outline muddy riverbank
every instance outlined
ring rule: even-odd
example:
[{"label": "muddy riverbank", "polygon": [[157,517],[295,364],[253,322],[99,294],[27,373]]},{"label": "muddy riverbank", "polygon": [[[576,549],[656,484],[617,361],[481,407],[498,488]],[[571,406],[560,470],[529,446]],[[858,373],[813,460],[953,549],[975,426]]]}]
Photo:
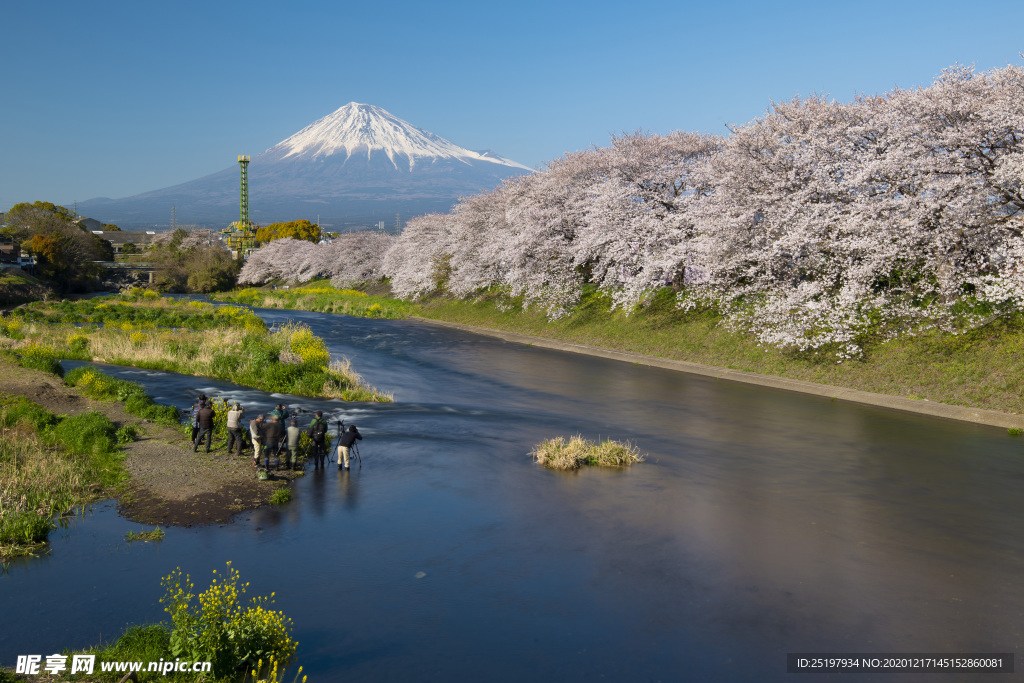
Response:
[{"label": "muddy riverbank", "polygon": [[272,493],[301,473],[281,471],[268,481],[257,481],[250,455],[227,455],[223,447],[208,454],[202,451],[194,453],[187,437],[182,431],[128,414],[120,403],[100,401],[83,395],[75,388],[66,386],[59,378],[41,371],[19,367],[7,361],[0,361],[0,391],[25,397],[56,414],[73,415],[95,410],[104,414],[118,426],[134,425],[140,434],[137,440],[124,445],[126,456],[124,466],[130,477],[130,484],[122,491],[114,492],[122,515],[134,521],[165,526],[188,526],[228,522],[238,513],[268,504]]}]

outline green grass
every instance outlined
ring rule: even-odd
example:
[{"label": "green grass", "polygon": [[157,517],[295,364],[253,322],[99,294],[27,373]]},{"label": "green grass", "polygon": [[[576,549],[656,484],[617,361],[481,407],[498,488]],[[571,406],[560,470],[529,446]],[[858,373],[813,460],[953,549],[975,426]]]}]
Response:
[{"label": "green grass", "polygon": [[[178,410],[172,406],[156,404],[140,385],[134,382],[114,378],[96,369],[82,366],[69,371],[64,378],[65,384],[78,388],[88,396],[102,400],[123,402],[126,412],[168,426],[177,426],[180,421]],[[133,441],[138,434],[125,432],[117,438],[124,438],[123,443]]]},{"label": "green grass", "polygon": [[180,328],[195,330],[204,330],[228,327],[244,328],[249,327],[266,329],[260,318],[248,310],[231,307],[216,307],[208,303],[196,301],[182,301],[160,297],[151,291],[136,288],[119,295],[53,302],[35,302],[19,308],[12,312],[14,319],[23,323],[33,323],[117,326],[126,324],[137,329],[151,329],[157,327]]},{"label": "green grass", "polygon": [[374,296],[355,290],[339,290],[320,280],[285,289],[259,288],[247,288],[210,296],[216,300],[238,303],[264,308],[276,308],[338,314],[381,319],[397,319],[406,318],[414,307],[412,303],[388,297]]},{"label": "green grass", "polygon": [[125,539],[129,542],[141,541],[145,542],[154,541],[162,541],[165,535],[164,530],[159,527],[156,527],[149,531],[140,532],[132,531],[127,532]]},{"label": "green grass", "polygon": [[[148,301],[145,297],[139,301],[90,304],[93,308],[79,307],[84,302],[64,302],[0,325],[0,335],[19,342],[18,350],[23,366],[30,357],[61,370],[56,358],[72,358],[218,378],[270,392],[369,402],[391,402],[393,397],[366,384],[343,358],[332,360],[324,342],[300,324],[287,324],[270,332],[252,311],[236,307],[220,307],[210,314],[211,304],[191,301],[183,307],[160,300]],[[129,412],[170,424],[172,409],[156,406],[140,391],[108,378],[96,389],[98,397],[123,399]],[[214,327],[162,327],[167,310],[183,309],[217,319]],[[117,312],[119,322],[106,321],[103,325],[76,327],[76,319],[98,309]],[[72,373],[72,383],[81,384],[84,371]],[[51,313],[67,309],[67,319]],[[43,320],[34,320],[34,314],[45,315]]]},{"label": "green grass", "polygon": [[276,489],[270,497],[270,503],[274,505],[282,505],[288,503],[292,497],[291,489],[287,487]]},{"label": "green grass", "polygon": [[22,397],[0,394],[0,426],[3,430],[0,440],[0,557],[35,553],[46,539],[55,519],[69,513],[75,506],[92,500],[104,490],[118,489],[128,479],[123,467],[123,454],[118,450],[115,425],[101,413],[92,412],[70,417],[59,417]]},{"label": "green grass", "polygon": [[609,440],[597,442],[584,439],[580,434],[567,439],[563,437],[557,437],[543,442],[535,447],[530,454],[536,462],[551,469],[562,470],[574,470],[585,466],[624,467],[645,460],[632,443]]},{"label": "green grass", "polygon": [[63,378],[64,371],[59,359],[55,357],[46,350],[39,348],[29,347],[18,355],[19,364],[23,367],[40,370]]}]

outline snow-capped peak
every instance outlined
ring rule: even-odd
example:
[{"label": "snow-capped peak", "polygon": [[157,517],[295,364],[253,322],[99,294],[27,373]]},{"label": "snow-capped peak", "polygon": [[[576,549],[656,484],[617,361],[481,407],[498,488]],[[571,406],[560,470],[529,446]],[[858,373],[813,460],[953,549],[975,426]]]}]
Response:
[{"label": "snow-capped peak", "polygon": [[[417,158],[441,158],[465,161],[483,161],[526,170],[530,169],[513,161],[497,156],[493,152],[479,153],[458,146],[434,134],[417,127],[376,106],[351,102],[332,113],[320,119],[273,147],[265,153],[279,159],[298,158],[316,158],[342,154],[348,157],[358,154],[371,155],[376,149],[386,154],[393,164],[407,163],[410,168],[416,164]],[[405,156],[407,161],[396,162],[396,156]]]}]

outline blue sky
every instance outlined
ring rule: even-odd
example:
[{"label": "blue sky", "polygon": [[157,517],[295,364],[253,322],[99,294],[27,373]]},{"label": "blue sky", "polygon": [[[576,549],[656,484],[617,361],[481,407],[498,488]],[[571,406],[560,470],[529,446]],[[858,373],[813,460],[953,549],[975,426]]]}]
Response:
[{"label": "blue sky", "polygon": [[639,129],[662,133],[675,129],[725,133],[727,123],[741,124],[765,112],[771,101],[822,92],[844,102],[859,94],[928,85],[943,68],[959,62],[984,70],[1024,62],[1024,4],[1021,0],[804,2],[602,2],[410,2],[263,2],[0,2],[0,86],[0,211],[19,201],[69,202],[102,196],[123,197],[184,182],[234,165],[237,154],[255,155],[350,101],[373,104],[469,149],[488,149],[533,167],[573,150],[606,144],[611,134]]}]

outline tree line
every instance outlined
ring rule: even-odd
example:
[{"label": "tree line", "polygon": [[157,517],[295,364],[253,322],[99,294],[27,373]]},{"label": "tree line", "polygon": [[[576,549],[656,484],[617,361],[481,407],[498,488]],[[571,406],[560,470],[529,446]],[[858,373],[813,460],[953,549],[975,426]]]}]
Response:
[{"label": "tree line", "polygon": [[277,277],[301,280],[326,274],[338,282],[387,277],[395,294],[411,299],[439,291],[462,297],[495,287],[556,318],[571,310],[588,286],[606,292],[615,306],[630,311],[668,290],[681,310],[714,308],[729,325],[747,330],[764,343],[803,350],[826,349],[840,359],[859,355],[865,342],[936,327],[958,332],[1019,308],[1024,289],[1024,68],[1011,66],[980,73],[960,65],[944,70],[930,86],[837,102],[818,95],[772,104],[764,115],[721,136],[679,132],[664,135],[636,132],[613,137],[610,145],[564,155],[533,174],[507,180],[495,190],[460,200],[450,213],[414,217],[397,238],[374,233],[350,234],[328,247],[275,241],[256,252],[240,273],[241,282],[256,283]]}]

